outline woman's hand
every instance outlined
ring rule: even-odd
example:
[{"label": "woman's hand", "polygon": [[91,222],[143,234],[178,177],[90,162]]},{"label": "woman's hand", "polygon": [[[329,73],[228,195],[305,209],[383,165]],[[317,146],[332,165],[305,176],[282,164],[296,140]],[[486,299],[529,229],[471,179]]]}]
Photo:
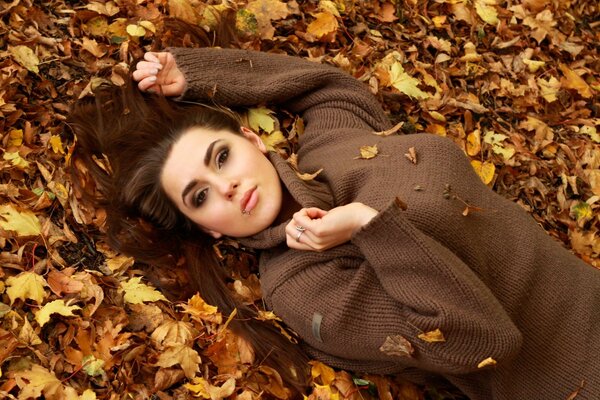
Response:
[{"label": "woman's hand", "polygon": [[137,63],[136,68],[132,75],[133,79],[138,82],[139,90],[157,93],[161,93],[166,96],[178,96],[182,94],[186,85],[185,77],[181,71],[177,66],[174,56],[168,52],[146,52],[144,55],[144,60]]},{"label": "woman's hand", "polygon": [[353,233],[369,222],[378,212],[372,208],[361,203],[355,202],[326,211],[316,208],[304,208],[296,213],[286,227],[286,241],[289,248],[301,250],[324,251],[349,241]]}]

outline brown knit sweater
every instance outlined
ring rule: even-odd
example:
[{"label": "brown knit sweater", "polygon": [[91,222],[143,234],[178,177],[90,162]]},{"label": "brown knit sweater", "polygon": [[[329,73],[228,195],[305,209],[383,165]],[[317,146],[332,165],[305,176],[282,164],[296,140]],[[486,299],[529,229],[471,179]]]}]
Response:
[{"label": "brown knit sweater", "polygon": [[[370,133],[391,127],[376,99],[356,80],[335,68],[291,57],[235,50],[207,49],[170,49],[189,82],[183,98],[237,106],[250,106],[259,103],[276,104],[302,116],[307,126],[300,139],[298,157],[301,172],[323,170],[314,181],[301,181],[287,162],[274,153],[269,155],[286,187],[301,206],[327,209],[359,201],[378,210],[379,214],[344,244],[322,253],[287,249],[283,224],[239,241],[248,246],[263,250],[260,267],[262,288],[267,305],[301,336],[310,355],[335,367],[371,373],[399,373],[412,376],[442,375],[473,399],[565,399],[585,382],[576,399],[600,399],[600,273],[577,258],[544,232],[522,208],[491,191],[479,179],[461,150],[448,139],[426,134],[379,137]],[[361,146],[377,144],[381,155],[369,160],[356,159]],[[417,335],[440,328],[446,342],[428,343]],[[465,204],[455,196],[481,209],[462,216]],[[414,146],[418,163],[412,164],[404,155]],[[478,364],[490,356],[498,364],[478,369]],[[405,211],[394,200],[397,196],[407,205]],[[412,345],[413,354],[406,353],[406,340]]]}]

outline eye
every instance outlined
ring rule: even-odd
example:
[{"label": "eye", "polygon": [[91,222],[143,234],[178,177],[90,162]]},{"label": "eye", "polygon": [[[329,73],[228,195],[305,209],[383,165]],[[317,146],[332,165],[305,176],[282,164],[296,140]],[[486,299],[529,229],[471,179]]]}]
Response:
[{"label": "eye", "polygon": [[208,189],[203,189],[196,192],[195,192],[192,199],[192,203],[194,207],[200,207],[206,199]]},{"label": "eye", "polygon": [[216,164],[219,169],[221,168],[228,158],[229,154],[229,148],[225,147],[227,148],[222,149],[217,155],[216,160]]}]

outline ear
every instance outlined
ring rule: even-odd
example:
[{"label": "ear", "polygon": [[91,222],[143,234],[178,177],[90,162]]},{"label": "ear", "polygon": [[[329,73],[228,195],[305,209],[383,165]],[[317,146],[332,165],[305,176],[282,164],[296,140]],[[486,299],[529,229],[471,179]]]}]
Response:
[{"label": "ear", "polygon": [[241,128],[241,132],[243,136],[256,146],[262,153],[266,154],[267,150],[265,145],[260,136],[250,129],[242,126]]},{"label": "ear", "polygon": [[211,230],[207,230],[203,229],[204,231],[215,239],[218,239],[222,237],[223,235],[221,233]]}]

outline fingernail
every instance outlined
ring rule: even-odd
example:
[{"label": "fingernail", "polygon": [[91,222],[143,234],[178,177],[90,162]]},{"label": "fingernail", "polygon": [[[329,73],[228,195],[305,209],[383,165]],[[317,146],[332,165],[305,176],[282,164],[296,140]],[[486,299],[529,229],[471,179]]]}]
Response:
[{"label": "fingernail", "polygon": [[152,76],[148,78],[150,79],[149,80],[152,82],[156,82],[157,78],[156,76]]},{"label": "fingernail", "polygon": [[158,69],[153,69],[152,72],[153,76],[154,75],[158,74]]}]

